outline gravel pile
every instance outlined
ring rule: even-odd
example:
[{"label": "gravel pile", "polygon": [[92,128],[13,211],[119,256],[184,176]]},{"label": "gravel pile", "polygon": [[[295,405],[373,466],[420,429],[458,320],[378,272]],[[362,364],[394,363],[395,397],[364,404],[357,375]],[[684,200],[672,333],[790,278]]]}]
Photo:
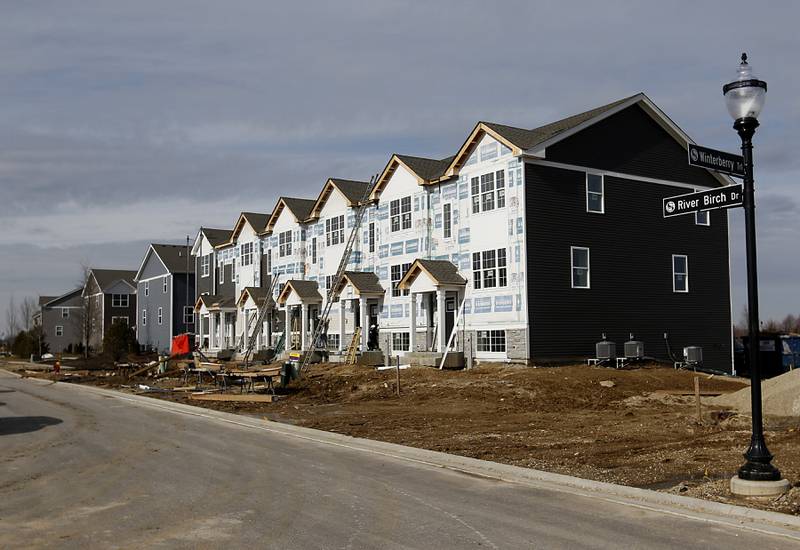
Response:
[{"label": "gravel pile", "polygon": [[[800,416],[800,368],[762,382],[763,408],[764,414],[779,416]],[[748,387],[730,394],[722,395],[708,400],[709,404],[730,408],[745,413],[749,413],[751,403],[750,388]]]}]

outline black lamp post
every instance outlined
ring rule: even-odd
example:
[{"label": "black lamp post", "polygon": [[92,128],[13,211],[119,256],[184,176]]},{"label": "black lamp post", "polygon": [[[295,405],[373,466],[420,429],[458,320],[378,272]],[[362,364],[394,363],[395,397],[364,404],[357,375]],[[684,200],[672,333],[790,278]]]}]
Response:
[{"label": "black lamp post", "polygon": [[744,455],[746,462],[738,471],[738,477],[743,480],[758,481],[777,481],[781,479],[780,471],[770,463],[773,457],[767,447],[763,432],[761,380],[759,354],[760,343],[759,328],[755,210],[752,146],[752,138],[759,124],[757,119],[764,105],[767,88],[766,82],[756,79],[747,60],[747,55],[742,53],[737,79],[723,86],[727,109],[735,121],[733,126],[741,138],[745,173],[743,181],[746,243],[749,343],[748,355],[751,384],[752,433],[749,447]]}]

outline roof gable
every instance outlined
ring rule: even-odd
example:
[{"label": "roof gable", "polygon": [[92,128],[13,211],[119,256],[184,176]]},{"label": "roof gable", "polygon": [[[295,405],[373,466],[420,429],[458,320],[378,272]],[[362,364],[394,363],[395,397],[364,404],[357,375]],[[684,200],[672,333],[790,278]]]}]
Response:
[{"label": "roof gable", "polygon": [[438,260],[416,259],[398,283],[398,288],[403,289],[409,289],[419,275],[423,273],[432,281],[435,286],[465,286],[466,280],[458,273],[458,269],[452,262],[444,260]]},{"label": "roof gable", "polygon": [[403,167],[416,178],[419,185],[423,185],[435,183],[446,177],[445,173],[447,168],[451,163],[454,157],[449,157],[439,160],[421,157],[393,154],[386,166],[377,179],[370,195],[370,200],[377,200],[391,178],[399,167]]},{"label": "roof gable", "polygon": [[132,289],[130,290],[135,290],[136,286],[134,280],[137,272],[130,270],[120,270],[104,269],[90,268],[89,278],[93,279],[99,289],[104,292],[109,288],[115,285],[117,282],[122,281]]},{"label": "roof gable", "polygon": [[319,292],[318,287],[318,283],[314,281],[292,279],[286,282],[278,298],[278,303],[281,305],[285,304],[292,294],[296,295],[300,301],[305,303],[310,302],[316,303],[322,301],[322,296]]},{"label": "roof gable", "polygon": [[227,240],[215,247],[220,247],[234,244],[241,233],[245,225],[249,225],[256,235],[265,233],[267,230],[267,223],[270,218],[268,214],[249,212],[241,212]]},{"label": "roof gable", "polygon": [[366,193],[371,188],[371,182],[366,182],[333,178],[329,178],[324,185],[309,214],[309,218],[319,218],[323,209],[335,189],[340,194],[347,203],[349,207],[356,207],[360,204]]},{"label": "roof gable", "polygon": [[277,221],[284,210],[288,210],[293,216],[296,222],[300,224],[305,223],[309,218],[316,201],[311,199],[306,199],[287,197],[280,197],[267,221],[266,228],[267,231],[272,231]]},{"label": "roof gable", "polygon": [[57,297],[53,297],[42,305],[42,307],[51,308],[60,306],[81,305],[81,301],[79,299],[82,293],[83,288],[77,288]]}]

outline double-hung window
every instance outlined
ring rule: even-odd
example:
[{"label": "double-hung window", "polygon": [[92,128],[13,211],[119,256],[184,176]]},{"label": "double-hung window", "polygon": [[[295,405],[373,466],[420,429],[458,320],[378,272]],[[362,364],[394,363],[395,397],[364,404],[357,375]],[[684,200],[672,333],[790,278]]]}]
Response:
[{"label": "double-hung window", "polygon": [[401,290],[398,285],[404,274],[407,272],[411,265],[411,263],[405,263],[391,266],[390,272],[392,291],[392,296],[406,296],[409,294],[409,290]]},{"label": "double-hung window", "polygon": [[129,295],[125,294],[112,294],[112,307],[128,307],[129,303]]},{"label": "double-hung window", "polygon": [[339,216],[336,216],[326,219],[326,245],[329,246],[336,245],[344,243],[344,227],[345,223],[343,214]]},{"label": "double-hung window", "polygon": [[162,291],[163,293],[167,293],[168,291],[168,278],[166,277],[164,277],[162,283]]},{"label": "double-hung window", "polygon": [[590,249],[585,247],[581,247],[571,246],[571,288],[577,288],[586,289],[590,288]]},{"label": "double-hung window", "polygon": [[145,281],[144,284],[144,294],[145,296],[149,296],[149,281]]},{"label": "double-hung window", "polygon": [[400,198],[390,201],[390,227],[392,232],[395,232],[412,228],[411,227],[411,196]]},{"label": "double-hung window", "polygon": [[483,331],[477,331],[477,351],[482,352],[499,353],[506,352],[506,334],[505,330],[487,330]]},{"label": "double-hung window", "polygon": [[507,286],[507,269],[506,248],[501,248],[478,252],[474,252],[472,256],[473,276],[473,289],[504,287]]},{"label": "double-hung window", "polygon": [[67,308],[62,308],[61,310],[61,314],[62,318],[66,319],[69,318],[69,309]]},{"label": "double-hung window", "polygon": [[672,255],[673,287],[673,292],[680,293],[686,293],[689,291],[688,278],[688,257],[685,255]]},{"label": "double-hung window", "polygon": [[710,211],[700,211],[695,213],[695,225],[710,226]]},{"label": "double-hung window", "polygon": [[141,317],[142,321],[142,326],[146,326],[147,324],[147,311],[146,309],[142,309],[142,315]]},{"label": "double-hung window", "polygon": [[278,255],[282,258],[285,256],[292,256],[292,234],[291,230],[278,233]]},{"label": "double-hung window", "polygon": [[56,326],[55,327],[55,336],[58,337],[62,337],[63,335],[63,326],[58,325]]},{"label": "double-hung window", "polygon": [[202,256],[200,261],[201,265],[201,277],[208,277],[210,273],[210,268],[211,254]]},{"label": "double-hung window", "polygon": [[163,323],[163,309],[162,307],[158,307],[157,312],[157,319],[158,325],[162,325]]},{"label": "double-hung window", "polygon": [[368,249],[370,253],[375,253],[375,222],[370,222],[368,228]]},{"label": "double-hung window", "polygon": [[452,237],[452,203],[444,203],[442,207],[442,220],[443,238],[448,239]]},{"label": "double-hung window", "polygon": [[392,335],[392,351],[409,351],[410,345],[410,333],[406,332],[393,332]]},{"label": "double-hung window", "polygon": [[505,207],[505,185],[504,170],[497,171],[471,178],[471,190],[472,212],[475,213],[483,212]]},{"label": "double-hung window", "polygon": [[252,264],[253,260],[253,242],[243,243],[240,246],[240,260],[241,266],[248,266]]},{"label": "double-hung window", "polygon": [[225,282],[224,277],[224,264],[220,262],[217,266],[219,273],[219,277],[218,279],[220,284],[222,284]]},{"label": "double-hung window", "polygon": [[317,239],[315,236],[311,241],[311,258],[312,264],[316,264],[317,262]]},{"label": "double-hung window", "polygon": [[194,312],[192,306],[184,306],[184,310],[183,315],[184,324],[188,325],[194,323]]},{"label": "double-hung window", "polygon": [[604,179],[602,175],[590,173],[586,173],[586,211],[593,213],[604,213]]}]

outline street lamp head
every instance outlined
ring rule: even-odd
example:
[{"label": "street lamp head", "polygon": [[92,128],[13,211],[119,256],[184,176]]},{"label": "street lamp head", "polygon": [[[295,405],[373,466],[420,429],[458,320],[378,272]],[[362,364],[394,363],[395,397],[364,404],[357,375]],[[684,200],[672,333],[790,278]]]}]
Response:
[{"label": "street lamp head", "polygon": [[743,119],[757,119],[764,105],[767,88],[766,82],[756,79],[752,72],[751,66],[747,62],[747,54],[743,53],[737,71],[737,79],[723,86],[723,91],[728,111],[735,121]]}]

